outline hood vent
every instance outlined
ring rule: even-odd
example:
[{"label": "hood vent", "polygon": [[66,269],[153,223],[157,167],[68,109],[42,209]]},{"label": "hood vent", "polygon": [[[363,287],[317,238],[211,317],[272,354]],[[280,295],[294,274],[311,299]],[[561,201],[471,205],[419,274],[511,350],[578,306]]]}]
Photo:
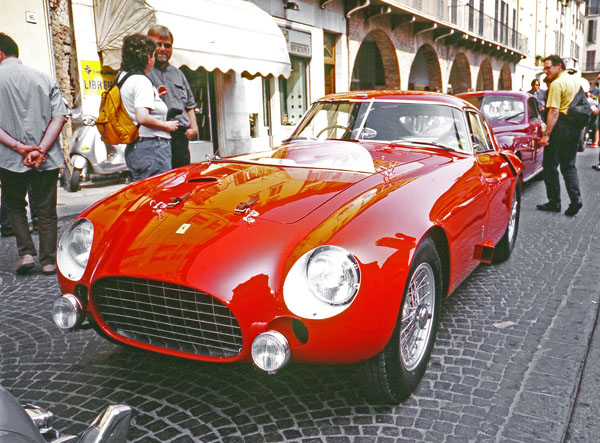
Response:
[{"label": "hood vent", "polygon": [[200,177],[196,178],[193,178],[189,180],[188,179],[188,183],[201,183],[214,182],[218,181],[218,179],[214,177]]}]

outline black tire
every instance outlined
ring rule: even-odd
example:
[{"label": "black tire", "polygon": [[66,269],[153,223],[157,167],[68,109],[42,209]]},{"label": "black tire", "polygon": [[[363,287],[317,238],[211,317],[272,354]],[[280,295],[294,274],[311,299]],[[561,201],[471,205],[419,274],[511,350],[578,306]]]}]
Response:
[{"label": "black tire", "polygon": [[[415,254],[404,290],[403,298],[393,334],[385,348],[377,355],[363,363],[363,380],[368,384],[367,389],[380,401],[397,404],[408,398],[417,387],[426,369],[435,340],[439,323],[442,297],[442,267],[439,255],[431,238],[427,237],[419,245]],[[428,297],[433,305],[410,303],[411,295],[417,295],[423,300],[420,293],[415,293],[414,285],[419,278],[421,282],[429,279],[428,287],[433,286],[434,294]],[[402,344],[410,340],[418,348],[415,356],[411,355]],[[426,334],[420,340],[416,338],[421,334]]]},{"label": "black tire", "polygon": [[519,181],[517,181],[513,195],[511,206],[511,211],[506,230],[503,236],[496,246],[495,248],[494,255],[492,262],[496,264],[506,261],[510,256],[515,245],[518,232],[520,213],[520,190]]},{"label": "black tire", "polygon": [[76,192],[80,189],[80,185],[81,177],[82,170],[74,168],[71,174],[71,177],[69,183],[69,191],[72,192]]}]

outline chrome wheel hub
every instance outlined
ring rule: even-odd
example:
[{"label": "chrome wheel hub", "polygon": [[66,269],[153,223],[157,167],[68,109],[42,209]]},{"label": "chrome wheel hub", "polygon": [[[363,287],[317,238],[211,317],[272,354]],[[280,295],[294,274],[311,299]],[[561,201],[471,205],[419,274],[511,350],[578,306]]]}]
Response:
[{"label": "chrome wheel hub", "polygon": [[510,216],[508,226],[508,238],[509,242],[512,242],[516,231],[516,227],[518,211],[518,202],[516,193],[516,189],[513,197]]},{"label": "chrome wheel hub", "polygon": [[427,348],[433,327],[432,317],[435,307],[435,278],[434,271],[428,263],[422,263],[415,271],[411,278],[403,307],[400,334],[400,354],[402,363],[406,370],[413,370],[421,362]]}]

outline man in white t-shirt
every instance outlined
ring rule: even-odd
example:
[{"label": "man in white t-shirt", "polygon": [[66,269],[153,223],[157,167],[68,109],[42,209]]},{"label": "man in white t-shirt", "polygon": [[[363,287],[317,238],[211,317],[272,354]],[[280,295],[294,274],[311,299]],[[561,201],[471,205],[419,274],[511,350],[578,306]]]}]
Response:
[{"label": "man in white t-shirt", "polygon": [[145,76],[154,66],[154,57],[155,43],[150,37],[139,34],[126,36],[123,43],[121,71],[115,80],[119,82],[124,76],[128,75],[121,86],[120,90],[121,98],[126,109],[133,121],[139,128],[139,137],[127,146],[125,153],[126,162],[134,180],[137,181],[167,171],[171,169],[171,162],[170,133],[178,128],[178,121],[166,121],[167,108],[149,78]]}]

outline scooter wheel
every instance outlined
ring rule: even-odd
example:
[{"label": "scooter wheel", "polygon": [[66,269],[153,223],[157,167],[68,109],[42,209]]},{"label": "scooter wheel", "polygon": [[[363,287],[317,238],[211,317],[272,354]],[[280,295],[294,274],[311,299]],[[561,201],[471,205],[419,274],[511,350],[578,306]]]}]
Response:
[{"label": "scooter wheel", "polygon": [[69,191],[72,192],[77,192],[80,188],[81,175],[82,171],[81,169],[73,169],[72,173],[71,174],[71,178],[69,184]]}]

